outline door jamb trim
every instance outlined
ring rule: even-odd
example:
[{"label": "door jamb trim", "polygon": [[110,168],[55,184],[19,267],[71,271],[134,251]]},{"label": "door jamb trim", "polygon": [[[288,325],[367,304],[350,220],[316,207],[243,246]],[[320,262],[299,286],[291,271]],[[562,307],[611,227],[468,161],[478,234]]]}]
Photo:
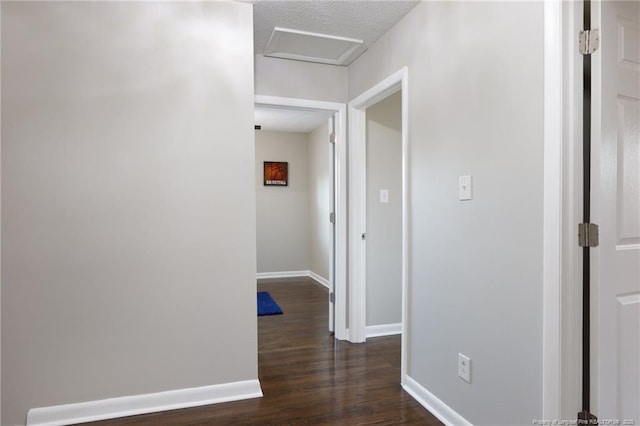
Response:
[{"label": "door jamb trim", "polygon": [[347,105],[343,103],[321,101],[306,99],[259,95],[254,96],[254,105],[262,105],[286,107],[302,109],[310,109],[332,111],[337,114],[336,124],[338,141],[335,147],[335,154],[336,184],[334,189],[335,193],[335,254],[335,280],[333,284],[335,296],[334,310],[335,324],[334,335],[337,340],[347,340],[347,325],[346,321],[347,303],[347,230],[346,226],[347,220],[347,156]]},{"label": "door jamb trim", "polygon": [[360,235],[366,232],[366,160],[365,156],[366,134],[366,108],[398,91],[402,90],[402,318],[401,327],[402,331],[401,344],[401,382],[404,386],[407,375],[407,328],[408,306],[409,260],[409,238],[410,220],[408,206],[409,183],[408,176],[409,130],[409,104],[408,100],[409,92],[408,68],[405,66],[352,100],[348,105],[349,115],[349,252],[350,259],[349,278],[349,340],[354,343],[360,343],[366,341],[366,294],[365,247]]},{"label": "door jamb trim", "polygon": [[581,86],[581,63],[577,42],[578,22],[580,2],[561,2],[553,0],[544,0],[544,125],[543,268],[543,303],[542,414],[545,419],[572,419],[580,406],[580,368],[575,368],[575,355],[581,353],[581,324],[574,319],[581,314],[581,252],[577,246],[577,225],[579,218],[576,213],[582,202],[581,196],[575,192],[581,188],[581,168],[578,160],[581,155],[581,146],[576,146],[575,141],[581,141],[581,100],[579,90]]}]

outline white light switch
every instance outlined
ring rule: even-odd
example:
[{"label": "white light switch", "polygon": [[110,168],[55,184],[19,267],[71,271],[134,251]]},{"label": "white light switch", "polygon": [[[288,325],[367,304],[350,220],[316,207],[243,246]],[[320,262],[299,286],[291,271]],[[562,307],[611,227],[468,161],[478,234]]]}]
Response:
[{"label": "white light switch", "polygon": [[458,352],[458,376],[462,379],[471,384],[471,359],[468,357]]},{"label": "white light switch", "polygon": [[389,201],[389,191],[386,189],[382,189],[381,188],[379,197],[380,199],[380,203],[388,203]]},{"label": "white light switch", "polygon": [[466,200],[472,200],[472,176],[468,175],[464,176],[460,176],[459,181],[459,200],[463,201]]}]

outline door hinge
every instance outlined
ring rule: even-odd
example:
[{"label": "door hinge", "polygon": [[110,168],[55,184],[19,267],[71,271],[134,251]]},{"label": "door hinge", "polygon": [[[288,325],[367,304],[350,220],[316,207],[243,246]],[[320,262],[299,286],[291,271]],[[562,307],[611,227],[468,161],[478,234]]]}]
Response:
[{"label": "door hinge", "polygon": [[333,132],[330,134],[329,141],[330,143],[335,144],[336,142],[336,136],[335,132]]},{"label": "door hinge", "polygon": [[593,29],[591,30],[584,30],[579,33],[579,50],[582,55],[589,55],[594,53],[599,48],[600,42],[600,38],[599,29]]},{"label": "door hinge", "polygon": [[597,224],[589,223],[579,223],[578,226],[578,241],[580,247],[598,247],[599,243],[599,228]]},{"label": "door hinge", "polygon": [[335,213],[333,212],[331,212],[329,216],[330,223],[335,224]]},{"label": "door hinge", "polygon": [[335,303],[335,292],[334,294],[333,292],[329,294],[330,303]]}]

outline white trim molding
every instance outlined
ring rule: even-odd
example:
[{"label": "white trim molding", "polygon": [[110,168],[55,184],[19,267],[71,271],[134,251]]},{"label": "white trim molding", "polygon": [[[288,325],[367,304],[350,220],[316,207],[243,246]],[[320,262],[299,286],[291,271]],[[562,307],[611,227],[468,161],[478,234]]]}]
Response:
[{"label": "white trim molding", "polygon": [[320,275],[312,271],[309,271],[309,277],[325,287],[330,290],[330,283],[328,279],[323,277]]},{"label": "white trim molding", "polygon": [[405,376],[403,382],[403,389],[431,413],[447,426],[471,426],[471,423],[434,395],[412,378],[408,376]]},{"label": "white trim molding", "polygon": [[310,277],[310,270],[301,270],[299,271],[289,271],[267,272],[261,272],[257,273],[256,278],[259,279],[272,279],[289,278],[306,277]]},{"label": "white trim molding", "polygon": [[253,398],[258,398],[263,396],[259,381],[255,379],[230,383],[139,395],[63,405],[30,409],[27,415],[26,426],[51,426],[66,425],[118,418],[150,413],[194,407]]},{"label": "white trim molding", "polygon": [[257,105],[278,106],[305,109],[315,109],[340,112],[340,110],[345,108],[345,104],[339,103],[304,99],[281,97],[275,96],[255,95],[254,102]]},{"label": "white trim molding", "polygon": [[408,68],[404,67],[352,100],[348,105],[349,115],[349,212],[349,227],[350,231],[349,254],[350,262],[349,277],[350,299],[349,310],[349,341],[356,343],[365,342],[366,335],[366,245],[361,236],[366,230],[366,108],[400,90],[402,94],[402,308],[401,379],[405,378],[407,361],[407,337],[409,261],[409,232],[410,228],[409,205],[409,164],[408,160],[409,150],[409,83]]},{"label": "white trim molding", "polygon": [[543,210],[543,338],[542,417],[546,419],[556,419],[563,418],[561,414],[561,341],[562,249],[562,188],[563,110],[562,2],[553,0],[545,0],[544,5],[544,165]]},{"label": "white trim molding", "polygon": [[367,326],[365,332],[366,338],[378,337],[396,335],[402,334],[402,323],[396,323],[394,324],[387,324]]},{"label": "white trim molding", "polygon": [[302,270],[298,271],[291,271],[269,272],[257,273],[256,278],[259,279],[272,279],[295,278],[310,278],[330,290],[330,284],[329,280],[314,272],[309,270]]},{"label": "white trim molding", "polygon": [[576,224],[581,221],[582,191],[581,147],[582,127],[581,115],[582,107],[582,57],[579,53],[575,36],[582,27],[582,2],[564,2],[553,0],[544,1],[544,152],[543,223],[543,305],[542,416],[546,419],[572,418],[580,409],[581,393],[581,365],[575,362],[581,355],[582,265],[581,252],[575,240]]}]

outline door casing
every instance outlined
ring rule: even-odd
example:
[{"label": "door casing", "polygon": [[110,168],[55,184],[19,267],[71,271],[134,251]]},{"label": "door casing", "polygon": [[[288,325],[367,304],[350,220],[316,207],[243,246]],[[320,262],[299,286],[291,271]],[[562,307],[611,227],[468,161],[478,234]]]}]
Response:
[{"label": "door casing", "polygon": [[408,131],[408,96],[409,84],[407,67],[403,67],[356,98],[349,103],[349,261],[349,341],[362,344],[366,339],[366,246],[361,234],[366,234],[366,109],[397,91],[402,91],[402,261],[402,313],[401,384],[405,382],[407,359],[406,335],[407,313],[408,266],[408,240],[409,226],[408,203],[408,150],[409,146]]},{"label": "door casing", "polygon": [[347,340],[346,314],[347,306],[347,233],[346,225],[347,219],[347,167],[346,160],[347,150],[346,141],[347,105],[340,103],[294,98],[271,96],[255,95],[254,104],[258,105],[284,107],[299,109],[332,111],[336,117],[335,126],[337,139],[334,152],[335,182],[334,190],[335,210],[335,239],[333,243],[334,253],[329,257],[334,259],[333,276],[329,278],[330,282],[330,291],[334,293],[335,299],[333,310],[334,321],[329,319],[329,330],[333,325],[334,337],[339,340]]}]

